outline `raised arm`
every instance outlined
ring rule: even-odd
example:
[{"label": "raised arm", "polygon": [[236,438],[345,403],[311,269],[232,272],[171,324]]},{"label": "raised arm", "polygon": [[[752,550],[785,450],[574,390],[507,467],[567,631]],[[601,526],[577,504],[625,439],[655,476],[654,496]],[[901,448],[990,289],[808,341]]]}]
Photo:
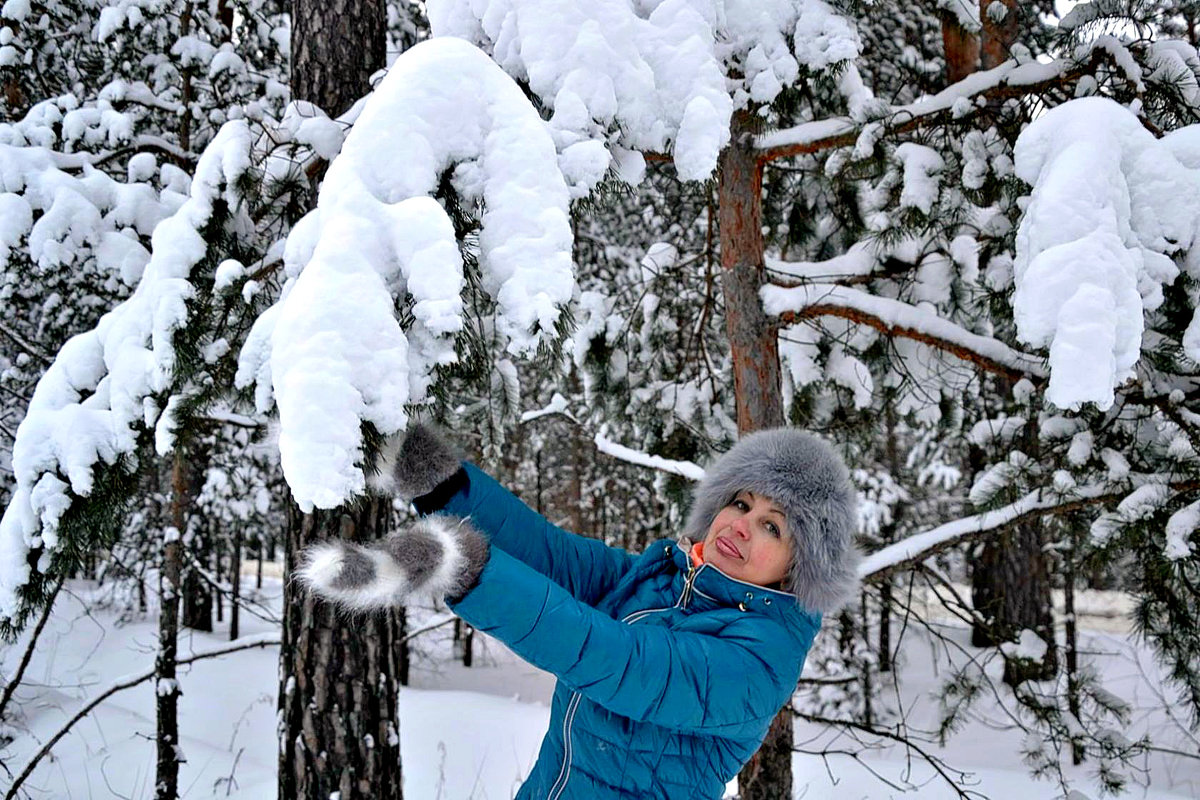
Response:
[{"label": "raised arm", "polygon": [[551,523],[473,464],[461,461],[457,452],[447,441],[431,428],[418,424],[411,429],[398,446],[385,453],[376,488],[411,499],[422,516],[438,512],[469,518],[488,537],[492,545],[514,557],[566,589],[574,597],[586,603],[594,603],[625,574],[634,559],[625,551],[563,530]]},{"label": "raised arm", "polygon": [[733,615],[717,633],[678,631],[651,624],[626,624],[573,597],[568,589],[488,542],[469,520],[435,513],[380,541],[366,546],[335,540],[308,549],[298,577],[323,597],[355,610],[405,604],[415,595],[442,595],[460,617],[500,640],[532,664],[553,673],[569,687],[616,714],[674,729],[730,736],[760,736],[794,689],[815,630],[795,631],[758,614]]}]

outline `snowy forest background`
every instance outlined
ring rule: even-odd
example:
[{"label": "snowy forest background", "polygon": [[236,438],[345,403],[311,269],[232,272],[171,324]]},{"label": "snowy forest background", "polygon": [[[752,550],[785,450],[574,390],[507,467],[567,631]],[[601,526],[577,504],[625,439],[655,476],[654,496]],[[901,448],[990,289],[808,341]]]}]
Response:
[{"label": "snowy forest background", "polygon": [[677,531],[701,467],[748,430],[785,423],[820,432],[841,448],[861,494],[862,601],[826,622],[794,699],[762,753],[729,790],[742,798],[853,797],[1196,797],[1200,788],[1200,354],[1200,3],[822,0],[339,0],[5,0],[0,7],[0,542],[0,785],[5,797],[510,798],[531,763],[546,722],[549,681],[433,606],[351,621],[283,581],[302,545],[327,536],[378,537],[409,513],[362,492],[379,440],[419,414],[438,420],[476,460],[559,525],[634,550]]}]

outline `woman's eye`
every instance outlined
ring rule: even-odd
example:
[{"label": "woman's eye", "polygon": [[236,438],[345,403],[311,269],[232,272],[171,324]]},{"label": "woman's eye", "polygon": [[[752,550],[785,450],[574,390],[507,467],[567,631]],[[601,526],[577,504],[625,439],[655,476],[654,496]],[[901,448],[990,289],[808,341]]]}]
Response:
[{"label": "woman's eye", "polygon": [[773,523],[769,522],[766,525],[768,532],[773,536],[777,538],[781,537],[781,533],[777,525]]},{"label": "woman's eye", "polygon": [[749,507],[747,503],[740,499],[735,499],[732,504],[736,508],[742,511],[748,511]]}]

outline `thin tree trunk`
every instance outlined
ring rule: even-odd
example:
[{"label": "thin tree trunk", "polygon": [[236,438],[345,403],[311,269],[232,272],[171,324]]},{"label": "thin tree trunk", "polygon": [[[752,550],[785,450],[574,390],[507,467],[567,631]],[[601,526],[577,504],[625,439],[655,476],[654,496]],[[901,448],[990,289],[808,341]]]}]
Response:
[{"label": "thin tree trunk", "polygon": [[159,581],[160,606],[159,645],[156,661],[156,738],[157,748],[155,800],[175,800],[178,796],[178,781],[179,763],[185,760],[179,744],[178,715],[178,697],[180,693],[176,675],[177,641],[182,568],[182,531],[186,530],[188,507],[190,502],[187,457],[183,447],[177,444],[172,465],[172,527],[165,537]]},{"label": "thin tree trunk", "polygon": [[258,539],[258,558],[256,568],[256,589],[262,590],[263,568],[263,562],[266,556],[265,542],[261,534]]},{"label": "thin tree trunk", "polygon": [[[308,595],[293,581],[285,581],[283,630],[279,693],[280,749],[278,792],[279,800],[326,800],[336,792],[341,800],[398,800],[402,797],[398,706],[400,621],[395,611],[362,616],[349,621],[333,606]],[[289,508],[286,574],[293,574],[298,555],[306,545],[329,538],[369,542],[386,534],[391,520],[390,502],[364,500],[349,508],[303,515],[294,505]]]},{"label": "thin tree trunk", "polygon": [[[751,113],[736,112],[731,129],[731,144],[721,153],[718,197],[722,278],[728,334],[731,342],[738,429],[740,436],[764,428],[782,425],[784,421],[776,331],[763,310],[757,293],[765,280],[761,193],[763,171],[748,143],[748,137],[756,130],[757,120]],[[763,744],[739,774],[739,789],[742,800],[775,800],[792,797],[792,714],[789,702],[773,721]]]},{"label": "thin tree trunk", "polygon": [[222,568],[223,564],[220,541],[215,543],[212,561],[213,565],[214,585],[209,587],[209,591],[215,610],[217,622],[224,622],[224,600],[220,587],[222,584]]},{"label": "thin tree trunk", "polygon": [[409,641],[406,609],[402,607],[396,609],[399,639],[397,640],[396,655],[398,674],[398,680],[401,686],[408,686],[411,661],[411,654]]},{"label": "thin tree trunk", "polygon": [[230,603],[230,640],[237,639],[239,635],[241,552],[241,530],[235,530],[233,535],[230,577],[231,590]]},{"label": "thin tree trunk", "polygon": [[[1064,611],[1065,623],[1065,653],[1068,708],[1077,721],[1080,716],[1081,707],[1079,693],[1078,670],[1078,646],[1075,601],[1076,561],[1080,540],[1078,523],[1074,520],[1068,520],[1069,530],[1069,546],[1063,552]],[[1077,766],[1084,761],[1084,749],[1082,743],[1072,739],[1072,762]]]},{"label": "thin tree trunk", "polygon": [[[891,575],[884,578],[880,586],[880,617],[878,641],[878,668],[881,673],[891,671],[891,642],[890,638],[893,584]],[[893,394],[889,393],[885,404],[886,456],[889,470],[894,479],[898,479],[900,468],[899,450],[896,435],[896,418]],[[898,501],[893,509],[892,521],[882,531],[882,544],[885,546],[895,541],[897,527],[904,512],[904,505]]]}]

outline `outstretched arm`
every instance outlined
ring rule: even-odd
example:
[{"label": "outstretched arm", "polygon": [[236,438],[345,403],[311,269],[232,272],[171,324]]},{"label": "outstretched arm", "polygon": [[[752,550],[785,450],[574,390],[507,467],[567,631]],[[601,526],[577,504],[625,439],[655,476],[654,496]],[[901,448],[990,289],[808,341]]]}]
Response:
[{"label": "outstretched arm", "polygon": [[317,594],[354,610],[402,605],[418,594],[442,595],[460,617],[500,640],[532,664],[554,674],[568,686],[615,714],[675,729],[719,735],[761,736],[795,687],[814,629],[798,634],[757,614],[735,617],[716,634],[676,631],[654,624],[626,624],[576,599],[563,587],[498,548],[492,548],[470,521],[438,514],[427,517],[369,547],[335,540],[308,549],[298,577]]},{"label": "outstretched arm", "polygon": [[492,545],[527,565],[564,588],[575,598],[585,603],[594,603],[616,584],[629,568],[633,559],[626,551],[608,546],[597,540],[570,533],[554,525],[473,464],[464,463],[454,482],[454,490],[439,508],[419,498],[415,503],[422,515],[435,511],[468,518],[488,536]]},{"label": "outstretched arm", "polygon": [[628,569],[633,559],[625,550],[609,547],[599,541],[567,532],[552,524],[476,466],[460,460],[458,453],[444,438],[431,428],[417,423],[406,435],[398,446],[385,453],[376,487],[412,500],[423,516],[438,512],[470,518],[495,547],[508,553],[565,588],[576,598],[586,603],[593,603],[612,587]]}]

